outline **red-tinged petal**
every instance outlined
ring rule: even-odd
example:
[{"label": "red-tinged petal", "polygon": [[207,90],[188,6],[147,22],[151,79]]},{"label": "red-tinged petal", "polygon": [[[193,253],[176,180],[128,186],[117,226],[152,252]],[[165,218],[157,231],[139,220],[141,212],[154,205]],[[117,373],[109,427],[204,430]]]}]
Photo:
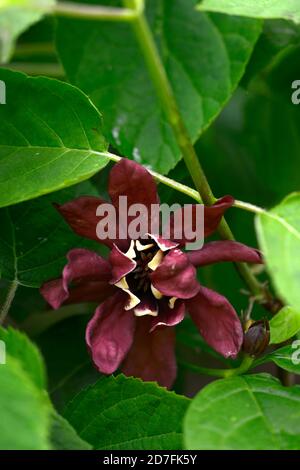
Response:
[{"label": "red-tinged petal", "polygon": [[108,239],[102,240],[98,238],[96,230],[97,226],[101,219],[102,218],[96,215],[97,209],[101,204],[110,204],[100,198],[91,196],[83,196],[61,205],[54,205],[77,235],[100,242],[110,247],[111,247],[114,242]]},{"label": "red-tinged petal", "polygon": [[153,234],[149,234],[149,236],[157,245],[160,249],[161,251],[165,252],[177,247],[179,245],[178,243],[164,238],[158,235]]},{"label": "red-tinged petal", "polygon": [[202,249],[188,252],[188,256],[193,265],[197,267],[199,266],[203,266],[219,262],[246,262],[248,263],[259,264],[263,262],[261,254],[258,250],[238,242],[232,241],[213,241],[205,244]]},{"label": "red-tinged petal", "polygon": [[175,297],[183,299],[187,299],[196,295],[199,289],[199,285],[196,276],[196,270],[189,260],[186,254],[178,249],[173,249],[165,256],[160,264],[150,276],[153,286],[164,295],[171,297]]},{"label": "red-tinged petal", "polygon": [[136,266],[136,262],[131,258],[130,258],[129,254],[124,253],[115,245],[114,245],[109,257],[109,261],[111,265],[112,269],[112,276],[110,281],[113,285],[118,282],[125,276],[134,270]]},{"label": "red-tinged petal", "polygon": [[111,277],[111,268],[109,262],[93,252],[85,249],[74,249],[67,254],[68,262],[63,271],[63,275],[62,279],[53,280],[46,283],[41,287],[41,293],[45,299],[53,308],[57,309],[64,303],[99,302],[103,300],[114,291],[113,287],[108,284]]},{"label": "red-tinged petal", "polygon": [[176,299],[172,309],[170,306],[167,299],[162,299],[159,303],[159,315],[152,320],[151,332],[155,330],[159,327],[166,326],[170,327],[178,324],[184,319],[185,313],[185,304],[180,299]]},{"label": "red-tinged petal", "polygon": [[149,209],[151,208],[151,204],[155,204],[159,203],[156,184],[152,176],[144,167],[129,159],[123,158],[116,164],[114,166],[110,173],[109,182],[109,194],[115,207],[119,207],[119,196],[127,196],[127,205],[129,206],[137,203],[145,205]]},{"label": "red-tinged petal", "polygon": [[[170,216],[170,238],[180,244],[192,243],[195,242],[197,237],[190,239],[185,238],[185,234],[190,234],[197,233],[197,205],[191,205],[191,216],[185,217],[185,210],[183,207]],[[224,214],[234,203],[234,199],[230,196],[226,196],[216,201],[212,206],[204,206],[204,236],[206,237],[215,232]],[[179,238],[176,234],[176,223],[179,223],[182,228],[182,233]]]},{"label": "red-tinged petal", "polygon": [[94,316],[88,324],[86,332],[86,341],[91,353],[93,361],[99,371],[105,374],[111,374],[117,369],[125,357],[132,345],[136,319],[132,312],[124,310],[124,295],[118,293],[111,297],[98,307]]},{"label": "red-tinged petal", "polygon": [[57,279],[45,283],[41,288],[40,291],[45,300],[49,303],[53,309],[57,309],[64,304],[73,304],[91,302],[99,303],[103,301],[108,297],[112,295],[116,292],[116,288],[106,282],[96,281],[85,282],[74,287],[69,288],[67,292],[63,286],[63,279]]},{"label": "red-tinged petal", "polygon": [[205,206],[204,211],[204,236],[206,237],[210,235],[216,231],[222,218],[227,210],[234,204],[234,198],[231,196],[225,196],[215,202],[212,206]]},{"label": "red-tinged petal", "polygon": [[240,350],[243,340],[243,332],[241,323],[234,309],[226,298],[216,292],[201,286],[199,293],[193,298],[186,301],[186,306],[190,315],[206,342],[215,350],[225,357],[235,357]]},{"label": "red-tinged petal", "polygon": [[69,297],[69,293],[64,290],[63,283],[63,279],[56,279],[48,282],[44,283],[40,289],[41,294],[49,305],[54,309],[58,309]]},{"label": "red-tinged petal", "polygon": [[175,353],[175,332],[174,328],[160,328],[150,333],[151,321],[151,317],[144,317],[137,320],[137,326],[133,344],[122,367],[122,371],[125,375],[137,377],[145,381],[155,381],[162,385],[170,389],[175,379],[177,371]]},{"label": "red-tinged petal", "polygon": [[64,284],[66,289],[71,282],[79,283],[83,281],[104,281],[108,282],[111,278],[111,267],[109,262],[94,252],[83,248],[70,250],[67,256],[68,262],[63,271],[63,276]]}]

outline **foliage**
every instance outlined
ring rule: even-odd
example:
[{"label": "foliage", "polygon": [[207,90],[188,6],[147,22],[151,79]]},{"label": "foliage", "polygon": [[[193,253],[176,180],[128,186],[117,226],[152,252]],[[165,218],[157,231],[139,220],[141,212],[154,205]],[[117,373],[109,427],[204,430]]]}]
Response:
[{"label": "foliage", "polygon": [[[51,0],[0,0],[0,279],[0,449],[64,450],[124,450],[239,449],[300,450],[300,339],[300,184],[299,161],[300,131],[300,8],[298,0],[241,1],[237,0],[146,0],[142,2],[114,0],[68,3]],[[173,323],[185,299],[194,322],[187,316],[176,328],[177,379],[172,390],[120,373],[102,374],[93,366],[90,352],[94,331],[102,328],[102,317],[114,318],[116,307],[110,299],[109,312],[96,309],[88,295],[75,305],[66,303],[53,312],[40,295],[47,281],[59,278],[64,268],[65,283],[58,286],[68,298],[83,281],[84,276],[73,275],[69,252],[74,249],[90,250],[106,258],[108,247],[101,247],[95,236],[81,237],[86,228],[82,214],[64,212],[68,201],[87,196],[92,199],[114,197],[111,168],[122,156],[146,167],[156,180],[161,203],[216,203],[216,199],[230,193],[226,217],[217,221],[219,233],[210,237],[199,257],[221,237],[225,242],[220,264],[196,263],[202,298],[202,323],[196,322],[200,296],[188,298],[189,283],[185,283],[185,291],[173,304],[173,317],[162,318],[161,324]],[[147,336],[142,343],[146,354],[128,353],[140,362],[140,376],[149,374],[149,362],[176,369],[164,348],[166,344],[159,327],[152,344]],[[257,319],[270,329],[270,344],[258,358],[247,355],[241,346],[246,332],[248,341],[265,345],[269,337],[258,338]],[[260,255],[255,249],[246,253],[254,268],[240,262],[246,246],[233,244],[233,238],[259,249],[265,265],[259,265]],[[152,181],[149,175],[135,182],[137,194],[151,195]],[[225,354],[222,346],[234,332],[239,336],[234,345],[240,354]],[[171,287],[181,289],[184,277],[175,277]],[[215,334],[212,341],[207,331],[213,316]],[[99,281],[96,270],[88,279],[92,284]],[[107,328],[116,335],[116,319]],[[84,338],[87,323],[89,327],[88,349]],[[224,321],[219,321],[222,308],[228,313]],[[122,326],[122,340],[130,333]],[[226,337],[219,337],[225,323]],[[166,285],[174,273],[169,270]]]}]

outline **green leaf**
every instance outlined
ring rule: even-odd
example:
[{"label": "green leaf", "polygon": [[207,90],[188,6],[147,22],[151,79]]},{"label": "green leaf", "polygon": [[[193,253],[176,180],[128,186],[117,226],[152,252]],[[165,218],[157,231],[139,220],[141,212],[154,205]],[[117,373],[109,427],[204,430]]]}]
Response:
[{"label": "green leaf", "polygon": [[[90,315],[86,314],[86,306],[78,305],[75,307],[80,311],[82,315],[66,319],[49,329],[39,336],[36,339],[46,361],[51,398],[58,411],[64,410],[68,402],[84,388],[94,383],[99,379],[100,375],[93,364],[85,342],[85,333],[86,327],[95,307],[90,307]],[[63,308],[73,307],[74,305]]]},{"label": "green leaf", "polygon": [[10,356],[18,360],[34,384],[40,389],[46,388],[46,374],[43,360],[38,349],[29,339],[26,335],[12,328],[5,329],[0,327],[0,340],[4,341],[6,348],[6,353]]},{"label": "green leaf", "polygon": [[284,19],[293,21],[296,23],[300,23],[300,6],[298,0],[284,0],[286,1],[278,0],[231,0],[203,0],[198,4],[198,9],[205,11],[224,13],[230,15],[247,16],[245,17],[268,19]]},{"label": "green leaf", "polygon": [[91,183],[85,182],[79,185],[24,203],[0,210],[1,225],[0,244],[0,269],[1,277],[8,280],[15,280],[20,284],[30,287],[39,287],[44,281],[61,276],[62,269],[66,263],[66,254],[72,248],[78,247],[95,248],[99,249],[97,244],[76,236],[53,206],[54,202],[61,204],[83,194],[91,194],[95,191]]},{"label": "green leaf", "polygon": [[274,362],[276,365],[289,372],[300,375],[300,341],[296,340],[290,345],[285,346],[255,361],[253,367],[270,362]]},{"label": "green leaf", "polygon": [[79,394],[69,405],[66,410],[65,416],[75,428],[82,439],[90,443],[96,449],[125,449],[170,450],[182,448],[182,433],[181,424],[184,413],[189,402],[187,398],[177,395],[173,392],[169,392],[153,383],[146,383],[136,379],[120,376],[100,379],[97,383]]},{"label": "green leaf", "polygon": [[[107,138],[119,152],[149,166],[161,173],[167,173],[181,159],[181,153],[178,148],[171,129],[166,120],[163,108],[159,102],[139,47],[130,24],[122,24],[102,23],[100,28],[97,22],[84,20],[62,18],[58,19],[57,45],[60,58],[70,81],[85,91],[104,114],[104,131]],[[243,73],[261,29],[261,21],[226,17],[195,12],[195,0],[152,0],[146,2],[147,16],[185,123],[192,138],[195,142],[217,115],[231,95]],[[121,5],[120,0],[105,0],[103,4],[117,6]],[[96,49],[102,53],[95,53]]]},{"label": "green leaf", "polygon": [[1,418],[0,423],[0,450],[43,450],[49,448],[48,441],[48,433],[50,409],[48,400],[44,394],[39,390],[35,386],[16,359],[8,357],[6,365],[0,365],[0,414]]},{"label": "green leaf", "polygon": [[283,387],[277,380],[263,374],[218,380],[205,387],[194,399],[189,406],[184,423],[184,436],[186,448],[190,450],[194,449],[243,450],[286,450],[299,449],[300,443],[300,387],[296,386],[288,388]]},{"label": "green leaf", "polygon": [[70,424],[61,416],[53,410],[51,428],[51,433],[50,438],[51,446],[53,450],[90,450],[91,446],[80,438]]},{"label": "green leaf", "polygon": [[282,343],[287,340],[294,336],[300,329],[300,311],[292,308],[288,306],[286,306],[279,311],[270,321],[270,344],[277,344]]},{"label": "green leaf", "polygon": [[288,196],[282,203],[271,210],[258,216],[256,222],[256,227],[260,246],[264,255],[268,270],[273,280],[275,286],[280,296],[297,311],[300,305],[300,292],[299,288],[300,278],[300,193],[295,193]]},{"label": "green leaf", "polygon": [[107,165],[108,159],[105,153],[106,147],[101,131],[101,116],[86,96],[80,91],[70,85],[48,78],[30,78],[23,74],[6,70],[0,68],[0,80],[4,81],[6,85],[7,104],[0,106],[0,117],[1,121],[0,136],[0,171],[1,175],[0,186],[0,207],[6,206],[37,197],[74,184],[80,181],[87,179]]},{"label": "green leaf", "polygon": [[0,0],[0,62],[7,62],[13,50],[14,43],[18,36],[33,24],[37,22],[42,18],[44,14],[51,10],[56,1],[52,0]]}]

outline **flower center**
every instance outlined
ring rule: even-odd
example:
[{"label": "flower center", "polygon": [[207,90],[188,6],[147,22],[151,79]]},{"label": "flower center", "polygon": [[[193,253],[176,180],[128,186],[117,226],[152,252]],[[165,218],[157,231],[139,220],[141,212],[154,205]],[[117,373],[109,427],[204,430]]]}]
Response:
[{"label": "flower center", "polygon": [[149,289],[151,284],[150,280],[149,275],[152,271],[149,265],[155,256],[158,251],[157,247],[153,246],[148,248],[143,251],[137,251],[135,260],[137,265],[133,272],[127,277],[127,281],[131,291],[136,294],[140,292],[145,292]]},{"label": "flower center", "polygon": [[126,256],[134,261],[136,265],[132,272],[131,272],[124,277],[115,285],[120,288],[129,295],[129,300],[125,308],[127,310],[133,309],[136,316],[150,315],[157,316],[158,312],[157,300],[161,299],[163,296],[151,283],[150,274],[156,269],[163,259],[163,251],[159,248],[155,242],[148,242],[136,240],[137,241],[132,241],[129,249],[126,253]]}]

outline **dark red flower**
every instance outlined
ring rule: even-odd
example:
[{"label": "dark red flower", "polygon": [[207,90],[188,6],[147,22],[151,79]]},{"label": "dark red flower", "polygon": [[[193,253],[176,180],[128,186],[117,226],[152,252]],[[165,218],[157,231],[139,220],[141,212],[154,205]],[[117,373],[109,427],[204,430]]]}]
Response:
[{"label": "dark red flower", "polygon": [[[208,243],[200,250],[185,252],[180,249],[186,239],[166,240],[155,234],[150,234],[147,240],[143,239],[136,240],[120,239],[118,232],[114,240],[107,238],[103,242],[112,249],[107,260],[87,249],[74,249],[68,253],[68,263],[64,268],[62,278],[48,282],[41,287],[42,295],[53,308],[59,308],[63,303],[85,302],[90,301],[99,303],[94,316],[89,323],[86,332],[86,339],[93,360],[99,371],[109,375],[120,367],[125,374],[139,377],[145,380],[154,380],[167,387],[171,386],[176,376],[176,363],[174,350],[175,340],[174,326],[183,320],[187,311],[208,344],[225,357],[235,357],[240,350],[243,340],[243,330],[235,310],[223,296],[199,284],[196,275],[196,267],[223,261],[243,261],[251,263],[261,263],[259,251],[233,241],[219,241]],[[109,193],[112,203],[117,210],[118,222],[122,215],[119,211],[119,196],[127,196],[128,204],[141,203],[148,207],[159,202],[154,179],[145,168],[130,160],[122,159],[111,171],[109,181]],[[100,241],[96,234],[96,227],[102,219],[96,215],[97,207],[107,202],[95,197],[80,197],[57,208],[74,231],[81,236]],[[218,200],[213,206],[204,208],[205,236],[209,235],[215,231],[224,213],[234,202],[232,197],[228,196]]]}]

